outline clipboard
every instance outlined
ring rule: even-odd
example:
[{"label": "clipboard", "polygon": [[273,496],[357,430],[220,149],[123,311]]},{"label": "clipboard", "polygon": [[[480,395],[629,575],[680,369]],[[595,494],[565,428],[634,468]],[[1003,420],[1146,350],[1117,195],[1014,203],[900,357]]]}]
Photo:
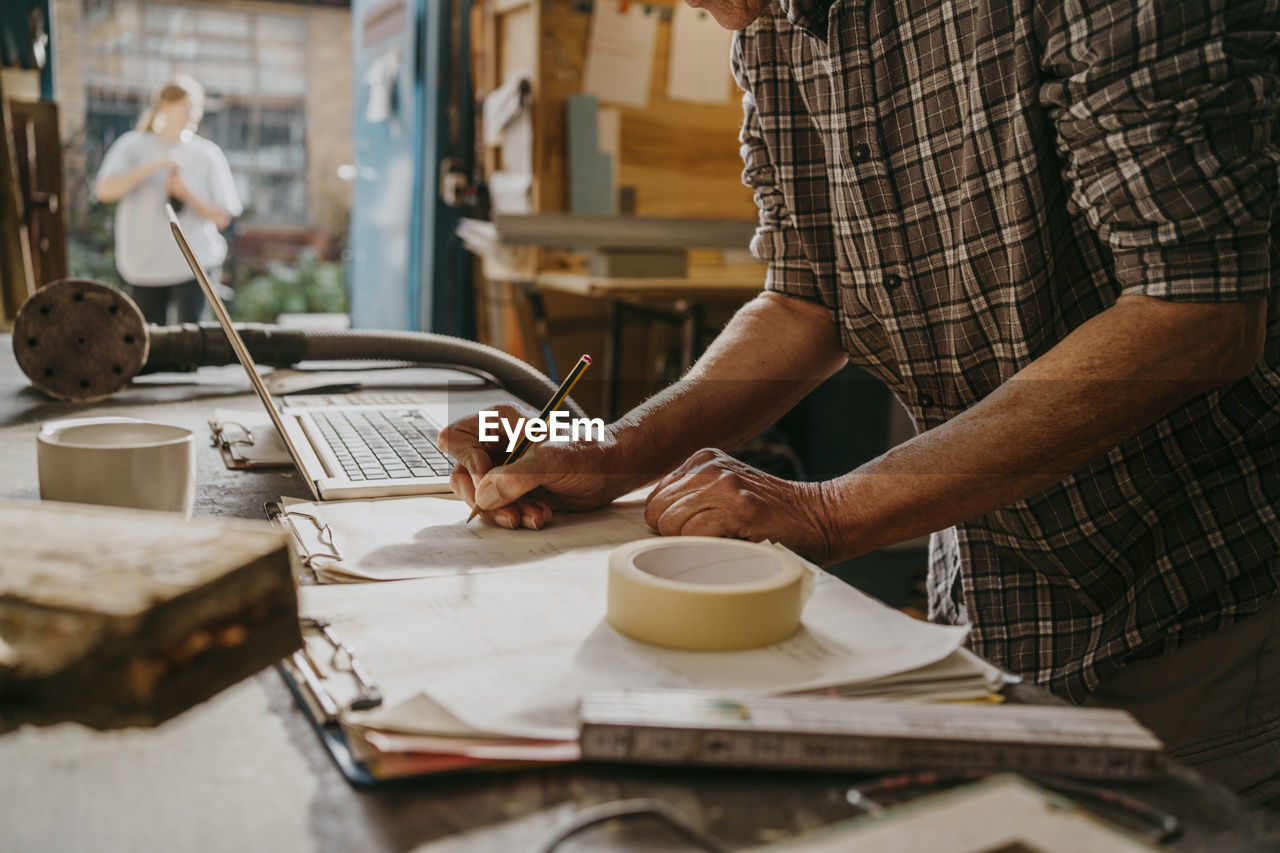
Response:
[{"label": "clipboard", "polygon": [[276,669],[309,723],[343,776],[352,785],[359,788],[368,788],[407,781],[407,779],[381,779],[375,776],[366,765],[355,757],[340,725],[335,721],[325,719],[323,712],[317,713],[318,697],[314,696],[311,690],[300,683],[301,673],[287,659],[276,664]]},{"label": "clipboard", "polygon": [[218,409],[208,422],[212,444],[218,448],[226,468],[233,470],[255,470],[292,468],[294,463],[269,421],[246,412]]},{"label": "clipboard", "polygon": [[275,667],[336,766],[351,785],[364,789],[397,785],[458,773],[495,772],[536,769],[563,765],[561,761],[541,762],[536,761],[462,760],[445,761],[445,765],[415,772],[394,771],[387,773],[365,762],[358,757],[338,719],[339,711],[336,703],[325,691],[303,653],[297,652],[277,663]]},{"label": "clipboard", "polygon": [[[351,648],[330,632],[325,632],[326,624],[304,621],[302,627],[303,647],[277,663],[276,668],[325,748],[343,775],[353,786],[364,788],[400,781],[408,777],[382,777],[357,757],[339,720],[343,707],[324,686],[323,678],[307,646],[307,636],[322,636],[338,652],[343,651],[350,656],[352,674],[369,687],[364,707],[371,707],[382,702],[377,687],[368,681]],[[350,707],[360,707],[361,703],[356,701]]]},{"label": "clipboard", "polygon": [[[313,662],[306,643],[308,635],[322,637],[336,653],[344,653],[349,661],[346,669],[360,689],[354,701],[346,703],[346,707],[357,709],[374,707],[382,701],[380,692],[360,663],[356,652],[321,620],[303,620],[303,649],[278,662],[275,667],[336,766],[349,783],[358,788],[382,787],[462,772],[490,772],[552,766],[558,763],[488,761],[413,773],[384,773],[359,758],[340,722],[343,704],[330,693],[318,668]],[[316,582],[313,560],[318,559],[341,559],[341,555],[333,541],[331,529],[308,514],[289,511],[288,507],[273,501],[263,505],[267,518],[290,532],[303,567],[311,571],[297,580],[303,584]],[[295,517],[314,526],[321,551],[311,551],[295,526]]]},{"label": "clipboard", "polygon": [[[402,782],[406,778],[380,778],[363,762],[356,757],[338,720],[340,710],[337,703],[326,691],[320,681],[319,674],[301,649],[277,663],[275,668],[338,769],[351,785],[358,788],[366,788]],[[294,528],[285,508],[278,501],[264,503],[265,514],[269,520],[289,531],[304,568],[311,569],[313,558],[334,555],[312,554]],[[313,571],[310,577],[298,578],[301,583],[315,582]],[[304,631],[304,651],[306,640]]]}]

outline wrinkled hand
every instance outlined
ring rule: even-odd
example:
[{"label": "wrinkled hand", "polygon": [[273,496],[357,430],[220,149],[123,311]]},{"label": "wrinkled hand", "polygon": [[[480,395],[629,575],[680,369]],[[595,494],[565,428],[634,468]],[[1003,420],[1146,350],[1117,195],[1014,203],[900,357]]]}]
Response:
[{"label": "wrinkled hand", "polygon": [[657,483],[646,503],[645,518],[649,525],[663,535],[696,535],[726,537],[754,541],[772,540],[821,565],[830,558],[830,530],[818,484],[787,481],[767,474],[715,449],[703,449],[694,454],[679,467]]},{"label": "wrinkled hand", "polygon": [[[533,445],[520,459],[508,466],[500,466],[507,454],[507,438],[500,428],[498,441],[484,442],[479,437],[479,414],[452,423],[438,434],[440,448],[459,462],[451,474],[450,483],[454,493],[481,511],[481,517],[507,528],[541,529],[550,519],[554,509],[583,510],[598,509],[609,503],[619,491],[610,488],[616,479],[608,475],[610,441],[607,433],[605,442],[541,443]],[[536,412],[503,405],[495,408],[502,420],[536,416]]]}]

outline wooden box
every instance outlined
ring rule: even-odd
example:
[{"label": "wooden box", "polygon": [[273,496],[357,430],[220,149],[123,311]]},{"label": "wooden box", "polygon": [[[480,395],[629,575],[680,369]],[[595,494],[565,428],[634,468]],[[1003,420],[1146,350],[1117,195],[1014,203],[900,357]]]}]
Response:
[{"label": "wooden box", "polygon": [[295,584],[287,534],[266,523],[204,519],[187,522],[173,514],[45,502],[0,501],[0,688],[0,732],[23,723],[78,722],[98,728],[155,725],[290,654],[301,645]]}]

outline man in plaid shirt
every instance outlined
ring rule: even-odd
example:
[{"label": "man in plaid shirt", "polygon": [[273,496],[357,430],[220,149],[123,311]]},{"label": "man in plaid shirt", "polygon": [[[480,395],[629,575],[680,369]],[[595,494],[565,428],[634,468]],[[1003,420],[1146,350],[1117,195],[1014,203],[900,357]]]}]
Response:
[{"label": "man in plaid shirt", "polygon": [[[1252,0],[1155,0],[1146,4],[938,0],[690,0],[736,31],[731,64],[744,94],[743,158],[761,217],[751,250],[769,264],[766,292],[742,309],[686,378],[615,423],[602,445],[544,446],[488,477],[494,451],[476,441],[473,421],[457,423],[441,436],[460,463],[453,487],[499,525],[539,528],[554,507],[591,508],[663,473],[647,505],[647,519],[661,533],[772,539],[825,563],[931,532],[930,618],[969,622],[974,650],[1074,701],[1127,706],[1165,738],[1172,752],[1261,802],[1280,795],[1280,305],[1271,293],[1272,219],[1280,175],[1274,128],[1280,97],[1280,9]],[[912,413],[920,435],[836,480],[806,484],[772,478],[722,453],[767,426],[850,359],[888,384]]]}]

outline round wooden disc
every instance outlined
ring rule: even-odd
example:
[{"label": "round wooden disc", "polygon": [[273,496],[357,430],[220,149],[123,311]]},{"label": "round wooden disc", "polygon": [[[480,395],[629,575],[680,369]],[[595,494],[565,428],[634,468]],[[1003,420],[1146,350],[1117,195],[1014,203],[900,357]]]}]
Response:
[{"label": "round wooden disc", "polygon": [[12,340],[17,363],[34,385],[55,398],[77,402],[94,402],[110,396],[128,384],[146,362],[149,346],[145,320],[136,305],[121,292],[101,283],[86,279],[65,279],[45,286],[23,304],[15,319]]}]

